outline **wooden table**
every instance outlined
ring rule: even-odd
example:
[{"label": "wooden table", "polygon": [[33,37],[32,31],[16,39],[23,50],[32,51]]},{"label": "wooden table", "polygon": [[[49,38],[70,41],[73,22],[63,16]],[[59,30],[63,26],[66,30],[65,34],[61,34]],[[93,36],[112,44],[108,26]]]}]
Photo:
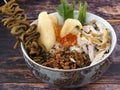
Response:
[{"label": "wooden table", "polygon": [[[20,47],[14,51],[13,46],[15,42],[15,37],[11,36],[11,35],[7,29],[0,23],[0,90],[43,90],[67,90],[69,89],[61,89],[53,87],[41,81],[34,77],[30,70],[27,67],[23,58]],[[114,28],[118,38],[117,45],[113,53],[112,54],[112,58],[113,62],[109,69],[107,71],[99,80],[86,86],[80,88],[72,89],[69,90],[73,90],[120,90],[120,0],[87,0],[89,5],[88,7],[88,11],[100,16],[107,20],[113,27]],[[43,11],[47,11],[50,13],[55,11],[55,7],[61,2],[58,0],[15,0],[20,4],[21,8],[25,9],[28,19],[30,22],[37,18],[39,12]],[[69,0],[70,3],[73,0]],[[1,20],[1,16],[0,18]]]}]

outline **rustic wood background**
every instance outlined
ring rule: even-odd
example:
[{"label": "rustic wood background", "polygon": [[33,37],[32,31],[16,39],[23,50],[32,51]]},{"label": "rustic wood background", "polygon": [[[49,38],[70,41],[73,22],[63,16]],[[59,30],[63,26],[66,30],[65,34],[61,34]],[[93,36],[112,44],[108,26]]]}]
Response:
[{"label": "rustic wood background", "polygon": [[[19,48],[15,50],[14,51],[13,46],[15,42],[15,37],[11,36],[8,30],[0,23],[0,90],[67,90],[65,89],[61,89],[53,87],[47,84],[42,82],[36,78],[35,78],[31,72],[27,67],[23,58],[22,55],[20,48]],[[88,7],[88,11],[95,14],[100,16],[107,20],[113,27],[114,28],[117,35],[117,39],[118,39],[116,47],[113,53],[112,54],[112,58],[113,62],[109,69],[107,71],[99,80],[86,86],[79,88],[69,89],[72,90],[120,90],[120,0],[87,0],[89,5]],[[55,7],[60,3],[60,0],[15,0],[20,4],[21,8],[25,9],[28,19],[30,22],[37,18],[39,12],[43,11],[47,11],[50,13],[55,11]],[[4,4],[1,1],[0,0],[0,5]],[[69,0],[70,3],[73,0]],[[2,18],[1,16],[0,19]],[[77,1],[79,0],[75,0]]]}]

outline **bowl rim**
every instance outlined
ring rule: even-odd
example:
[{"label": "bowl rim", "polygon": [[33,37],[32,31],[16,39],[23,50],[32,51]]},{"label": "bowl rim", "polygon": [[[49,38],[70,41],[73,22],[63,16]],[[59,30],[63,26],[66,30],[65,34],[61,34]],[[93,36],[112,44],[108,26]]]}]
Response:
[{"label": "bowl rim", "polygon": [[[25,49],[22,42],[21,43],[21,48],[23,55],[25,55],[26,58],[31,62],[39,67],[49,70],[53,71],[62,72],[68,72],[75,71],[79,71],[94,67],[95,66],[105,61],[111,54],[115,48],[117,41],[117,37],[115,31],[112,26],[111,26],[109,22],[108,22],[104,19],[99,16],[89,12],[87,12],[87,15],[93,15],[91,16],[96,17],[100,19],[108,24],[110,28],[111,34],[112,35],[114,36],[114,41],[113,45],[111,45],[111,48],[109,52],[104,58],[93,65],[90,65],[82,68],[72,69],[68,69],[66,70],[62,69],[58,69],[44,66],[37,63],[33,60],[30,58]],[[59,13],[56,12],[52,12],[54,13],[50,13],[54,15]],[[78,11],[74,11],[74,13],[78,13]],[[112,39],[113,41],[113,38],[111,38]]]}]

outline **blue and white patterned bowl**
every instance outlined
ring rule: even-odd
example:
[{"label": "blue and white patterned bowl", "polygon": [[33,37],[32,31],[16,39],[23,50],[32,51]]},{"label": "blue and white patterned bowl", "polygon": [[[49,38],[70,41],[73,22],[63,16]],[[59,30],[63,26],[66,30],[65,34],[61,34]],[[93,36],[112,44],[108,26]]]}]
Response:
[{"label": "blue and white patterned bowl", "polygon": [[[109,30],[111,37],[111,47],[109,53],[104,57],[102,61],[99,61],[95,64],[91,66],[89,66],[82,68],[66,70],[58,69],[51,68],[43,66],[37,63],[29,57],[22,43],[21,42],[21,47],[26,63],[35,76],[37,77],[44,82],[51,84],[55,86],[67,88],[80,87],[88,84],[95,81],[96,80],[107,70],[111,63],[111,58],[109,58],[109,57],[113,51],[115,47],[117,41],[115,32],[111,25],[105,20],[102,18],[98,16],[91,13],[88,13],[87,11],[87,17],[86,21],[88,22],[92,20],[96,20],[96,21],[104,24]],[[56,12],[51,14],[55,15],[58,18],[59,22],[59,23],[63,23],[63,21],[60,15]],[[76,11],[74,12],[75,18],[76,18],[78,14],[78,12]],[[37,20],[36,20],[32,23],[36,23],[37,25]]]}]

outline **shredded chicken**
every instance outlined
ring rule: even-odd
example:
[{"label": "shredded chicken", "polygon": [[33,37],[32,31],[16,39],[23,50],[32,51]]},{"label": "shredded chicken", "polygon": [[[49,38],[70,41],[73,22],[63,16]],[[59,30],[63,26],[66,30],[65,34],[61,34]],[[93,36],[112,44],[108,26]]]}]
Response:
[{"label": "shredded chicken", "polygon": [[77,42],[79,46],[80,46],[83,51],[84,52],[89,55],[89,57],[92,63],[90,64],[92,65],[96,63],[97,61],[102,60],[103,56],[104,58],[105,53],[109,51],[110,47],[110,38],[109,33],[106,27],[102,24],[94,21],[94,24],[93,22],[89,23],[88,24],[88,25],[83,26],[83,29],[82,34],[78,33],[77,38]]}]

